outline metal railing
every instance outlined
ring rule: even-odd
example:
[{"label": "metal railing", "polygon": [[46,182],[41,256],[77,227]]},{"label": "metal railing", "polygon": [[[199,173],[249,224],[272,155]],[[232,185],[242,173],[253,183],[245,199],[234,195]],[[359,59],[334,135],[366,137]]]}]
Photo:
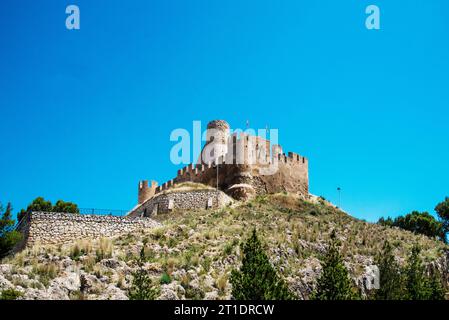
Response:
[{"label": "metal railing", "polygon": [[107,209],[86,208],[79,208],[79,213],[83,215],[101,215],[120,216],[124,216],[130,211],[125,210]]}]

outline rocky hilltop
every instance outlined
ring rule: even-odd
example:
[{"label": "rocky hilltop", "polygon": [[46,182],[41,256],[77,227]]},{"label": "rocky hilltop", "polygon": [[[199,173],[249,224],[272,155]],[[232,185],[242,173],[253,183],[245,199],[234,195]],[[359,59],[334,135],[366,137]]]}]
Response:
[{"label": "rocky hilltop", "polygon": [[[308,299],[321,271],[320,258],[325,250],[331,233],[335,231],[342,244],[341,251],[352,277],[363,291],[368,277],[372,276],[375,255],[379,253],[385,240],[390,240],[399,263],[403,263],[412,246],[417,243],[422,247],[422,257],[425,263],[434,265],[444,272],[448,271],[448,246],[439,241],[398,229],[365,222],[354,218],[331,205],[323,199],[317,198],[307,201],[295,196],[284,193],[257,197],[251,201],[213,210],[198,210],[160,214],[155,218],[161,225],[151,229],[144,229],[119,236],[88,241],[84,240],[62,245],[35,246],[0,261],[0,291],[11,289],[18,294],[18,299],[127,299],[134,272],[142,267],[148,272],[158,290],[158,299],[231,299],[230,271],[239,266],[241,260],[240,243],[245,240],[253,228],[257,229],[266,246],[271,262],[286,280],[290,288],[302,299]],[[139,266],[138,260],[143,247],[144,263]]]}]

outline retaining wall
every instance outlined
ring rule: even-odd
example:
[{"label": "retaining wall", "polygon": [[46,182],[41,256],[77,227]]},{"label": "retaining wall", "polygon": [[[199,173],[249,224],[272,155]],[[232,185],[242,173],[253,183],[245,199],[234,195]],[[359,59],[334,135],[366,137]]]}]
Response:
[{"label": "retaining wall", "polygon": [[37,243],[44,244],[60,244],[72,242],[81,239],[92,239],[104,237],[109,237],[124,234],[142,229],[157,227],[160,223],[148,218],[137,218],[110,216],[88,215],[38,212],[33,212],[25,218],[26,220],[21,222],[17,230],[21,232],[24,236],[23,241],[17,246],[16,250],[19,250],[27,246],[31,246]]}]

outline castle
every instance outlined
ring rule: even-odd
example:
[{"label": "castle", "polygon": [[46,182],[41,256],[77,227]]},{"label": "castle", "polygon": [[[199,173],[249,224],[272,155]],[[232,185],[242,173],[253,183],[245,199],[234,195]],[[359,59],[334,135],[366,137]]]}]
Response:
[{"label": "castle", "polygon": [[202,149],[200,157],[197,162],[179,170],[176,177],[160,186],[154,181],[140,181],[138,187],[138,205],[130,211],[129,216],[149,216],[161,211],[168,211],[181,206],[185,208],[186,199],[179,195],[177,201],[168,195],[175,185],[187,182],[200,183],[215,189],[216,195],[212,195],[212,190],[209,190],[209,197],[205,197],[200,203],[194,203],[191,208],[203,207],[207,208],[221,205],[220,201],[213,199],[224,198],[223,193],[237,200],[246,200],[261,194],[284,192],[294,193],[305,198],[309,197],[308,164],[308,159],[293,152],[284,153],[281,146],[261,137],[244,133],[235,133],[231,135],[229,124],[223,120],[215,120],[208,123],[206,135],[206,143]]},{"label": "castle", "polygon": [[208,209],[219,208],[231,204],[236,200],[246,200],[261,194],[284,192],[294,193],[304,198],[309,198],[308,169],[308,159],[292,152],[284,154],[280,145],[273,144],[267,139],[245,133],[235,133],[231,135],[229,124],[222,120],[214,120],[207,125],[206,142],[196,163],[179,170],[176,177],[160,186],[155,182],[141,181],[138,185],[138,203],[125,217],[34,212],[26,216],[16,228],[23,234],[23,241],[16,246],[15,251],[36,244],[57,244],[68,243],[75,239],[108,237],[131,232],[144,228],[153,228],[160,225],[150,218],[160,213],[176,210]]}]

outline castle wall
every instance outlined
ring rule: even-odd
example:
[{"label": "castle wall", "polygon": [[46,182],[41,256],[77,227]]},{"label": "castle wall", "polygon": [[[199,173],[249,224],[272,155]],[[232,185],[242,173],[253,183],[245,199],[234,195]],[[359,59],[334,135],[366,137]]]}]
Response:
[{"label": "castle wall", "polygon": [[136,231],[141,229],[157,227],[160,224],[151,219],[145,218],[139,218],[131,219],[127,217],[89,215],[55,213],[33,212],[26,218],[27,220],[19,226],[18,231],[21,231],[24,236],[22,243],[17,246],[16,250],[39,243],[40,244],[61,244],[73,242],[79,239],[93,239],[103,237],[109,237]]},{"label": "castle wall", "polygon": [[[154,190],[156,195],[176,184],[184,182],[192,182],[201,183],[221,190],[235,198],[244,200],[253,195],[260,194],[281,192],[285,191],[297,194],[307,198],[309,193],[308,160],[298,154],[290,152],[284,155],[281,145],[275,144],[271,145],[270,141],[260,136],[251,135],[244,132],[235,132],[230,136],[228,123],[222,120],[215,120],[208,123],[207,136],[207,141],[202,151],[203,156],[199,158],[197,164],[192,164],[179,170],[176,178],[165,183]],[[233,192],[236,188],[241,190]],[[218,173],[217,170],[216,163],[218,163]]]},{"label": "castle wall", "polygon": [[[287,155],[279,153],[274,155],[276,158],[272,160],[270,165],[255,164],[234,164],[229,156],[219,161],[218,172],[218,188],[230,194],[226,191],[234,185],[244,184],[252,186],[256,194],[274,193],[286,191],[307,197],[309,193],[308,160],[297,154],[291,152]],[[213,187],[217,187],[217,168],[212,165],[191,165],[178,171],[178,176],[174,179],[174,183],[180,183],[190,181],[207,185]],[[269,167],[272,170],[268,171]]]},{"label": "castle wall", "polygon": [[191,190],[189,191],[179,191],[164,193],[157,195],[132,211],[127,215],[130,217],[148,217],[162,213],[166,213],[175,210],[211,209],[222,207],[230,203],[232,200],[221,191],[211,190]]}]

